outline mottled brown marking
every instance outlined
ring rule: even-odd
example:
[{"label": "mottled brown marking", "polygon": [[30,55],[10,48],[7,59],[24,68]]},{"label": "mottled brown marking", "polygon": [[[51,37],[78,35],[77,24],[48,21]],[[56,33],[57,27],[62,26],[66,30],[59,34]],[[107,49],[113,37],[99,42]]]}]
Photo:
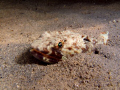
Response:
[{"label": "mottled brown marking", "polygon": [[79,49],[81,47],[78,47],[76,43],[73,43],[74,48]]},{"label": "mottled brown marking", "polygon": [[69,38],[71,37],[69,35],[65,35]]},{"label": "mottled brown marking", "polygon": [[84,37],[84,40],[90,42],[90,38],[89,40],[88,35],[85,39]]},{"label": "mottled brown marking", "polygon": [[89,47],[87,45],[86,48],[80,48],[82,49],[82,53],[84,53],[88,51]]},{"label": "mottled brown marking", "polygon": [[53,42],[50,42],[46,45],[48,46]]},{"label": "mottled brown marking", "polygon": [[62,32],[60,31],[57,32],[60,34],[62,34]]},{"label": "mottled brown marking", "polygon": [[76,37],[72,37],[73,41],[75,38]]},{"label": "mottled brown marking", "polygon": [[75,54],[70,54],[71,57],[75,56],[73,55]]},{"label": "mottled brown marking", "polygon": [[106,34],[106,32],[101,32],[101,34]]},{"label": "mottled brown marking", "polygon": [[66,40],[65,38],[64,42],[68,41]]},{"label": "mottled brown marking", "polygon": [[76,43],[74,43],[72,44],[76,46]]},{"label": "mottled brown marking", "polygon": [[82,39],[84,36],[85,35],[82,35]]},{"label": "mottled brown marking", "polygon": [[79,53],[76,51],[74,51],[74,53]]},{"label": "mottled brown marking", "polygon": [[94,45],[99,42],[95,41],[97,40],[94,40],[92,41]]},{"label": "mottled brown marking", "polygon": [[72,50],[72,47],[69,47],[66,49],[71,50]]},{"label": "mottled brown marking", "polygon": [[74,47],[77,49],[81,48],[75,45]]},{"label": "mottled brown marking", "polygon": [[43,51],[41,51],[42,53],[47,54],[50,52],[46,49],[48,48],[43,48]]}]

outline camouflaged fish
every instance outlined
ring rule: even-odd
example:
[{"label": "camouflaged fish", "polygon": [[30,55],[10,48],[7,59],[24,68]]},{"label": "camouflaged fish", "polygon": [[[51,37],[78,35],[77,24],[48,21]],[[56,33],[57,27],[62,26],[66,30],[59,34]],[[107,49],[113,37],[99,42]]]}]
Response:
[{"label": "camouflaged fish", "polygon": [[105,44],[106,46],[108,39],[108,32],[102,32],[99,37],[98,39],[91,38],[86,35],[81,35],[78,33],[71,31],[54,31],[52,32],[46,32],[43,34],[36,40],[31,44],[32,49],[30,51],[34,57],[44,62],[51,63],[56,63],[60,61],[69,57],[70,56],[74,56],[76,54],[88,52],[92,52],[93,46],[94,48],[96,44]]}]

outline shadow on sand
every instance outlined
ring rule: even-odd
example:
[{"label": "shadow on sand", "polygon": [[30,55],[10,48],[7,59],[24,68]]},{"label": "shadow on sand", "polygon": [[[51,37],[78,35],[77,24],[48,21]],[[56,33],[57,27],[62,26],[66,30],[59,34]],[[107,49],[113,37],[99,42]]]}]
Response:
[{"label": "shadow on sand", "polygon": [[45,63],[33,57],[31,53],[30,52],[30,48],[28,48],[25,52],[18,56],[15,61],[16,61],[17,64],[22,64],[20,65],[29,64],[37,64],[45,66],[50,65],[50,64]]}]

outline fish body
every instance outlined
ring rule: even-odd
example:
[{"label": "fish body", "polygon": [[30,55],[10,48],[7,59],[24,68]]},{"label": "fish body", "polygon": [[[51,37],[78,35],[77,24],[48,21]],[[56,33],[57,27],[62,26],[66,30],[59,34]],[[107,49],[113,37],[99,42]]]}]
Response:
[{"label": "fish body", "polygon": [[91,38],[86,35],[82,35],[78,33],[72,31],[66,30],[68,31],[59,31],[47,32],[43,33],[40,37],[31,44],[32,49],[30,51],[34,57],[35,57],[40,60],[44,62],[51,63],[56,63],[63,60],[64,59],[69,57],[70,56],[74,56],[76,54],[88,52],[92,52],[93,47],[97,44],[107,44],[108,38],[108,32],[101,33],[99,38],[98,40],[93,38]]}]

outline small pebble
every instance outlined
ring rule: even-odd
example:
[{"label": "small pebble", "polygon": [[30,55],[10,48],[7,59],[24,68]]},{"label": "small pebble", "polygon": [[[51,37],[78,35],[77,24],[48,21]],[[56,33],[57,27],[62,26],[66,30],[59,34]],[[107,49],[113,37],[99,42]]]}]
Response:
[{"label": "small pebble", "polygon": [[116,20],[113,20],[113,23],[116,23]]},{"label": "small pebble", "polygon": [[117,23],[119,21],[117,20],[113,20],[113,23]]}]

